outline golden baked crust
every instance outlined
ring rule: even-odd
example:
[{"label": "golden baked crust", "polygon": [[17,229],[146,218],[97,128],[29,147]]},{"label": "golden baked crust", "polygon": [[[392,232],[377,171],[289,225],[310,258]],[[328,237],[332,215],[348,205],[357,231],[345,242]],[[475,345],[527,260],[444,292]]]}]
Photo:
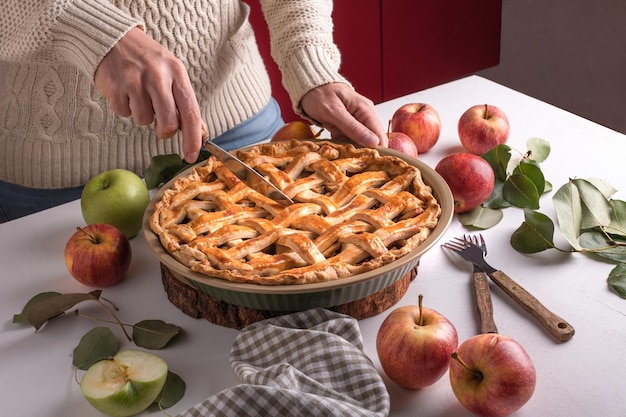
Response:
[{"label": "golden baked crust", "polygon": [[296,204],[284,206],[249,187],[212,156],[189,175],[175,179],[155,205],[149,224],[167,252],[194,271],[231,281],[269,285],[310,283],[333,280],[363,273],[387,264],[408,253],[426,239],[437,223],[441,209],[430,188],[423,181],[419,169],[394,156],[381,155],[377,150],[324,141],[298,141],[294,140],[264,144],[236,152],[239,158],[254,168],[291,198]]}]

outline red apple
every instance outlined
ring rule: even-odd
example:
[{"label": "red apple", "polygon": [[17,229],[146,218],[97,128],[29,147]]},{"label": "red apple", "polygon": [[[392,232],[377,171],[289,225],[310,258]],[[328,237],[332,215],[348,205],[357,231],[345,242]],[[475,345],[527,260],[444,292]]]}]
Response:
[{"label": "red apple", "polygon": [[412,139],[415,144],[418,153],[424,153],[431,149],[439,139],[441,128],[441,121],[438,113],[431,105],[423,103],[409,103],[402,106],[396,110],[391,119],[391,131],[404,133]]},{"label": "red apple", "polygon": [[385,319],[379,329],[376,340],[377,353],[382,367],[387,376],[393,381],[403,387],[411,389],[420,389],[431,385],[441,378],[448,370],[451,354],[457,348],[458,338],[456,330],[452,323],[439,313],[434,310],[422,306],[422,296],[420,296],[418,305],[412,305],[400,307],[391,312]]},{"label": "red apple", "polygon": [[506,143],[509,135],[510,126],[506,115],[502,109],[492,105],[485,104],[483,105],[475,105],[466,110],[460,118],[458,124],[458,132],[460,140],[463,146],[470,152],[477,155],[481,155],[485,153],[500,144]]},{"label": "red apple", "polygon": [[388,138],[388,147],[391,149],[396,150],[412,157],[417,158],[418,156],[418,152],[416,147],[413,141],[408,136],[403,133],[399,132],[390,132],[387,134]]},{"label": "red apple", "polygon": [[455,153],[445,157],[436,165],[435,169],[443,178],[451,189],[454,200],[454,209],[455,213],[461,213],[469,211],[481,205],[491,194],[493,190],[495,182],[495,175],[492,168],[488,162],[479,156],[468,153]]},{"label": "red apple", "polygon": [[310,125],[300,120],[296,120],[287,123],[277,130],[271,139],[271,142],[295,139],[315,139],[317,136]]},{"label": "red apple", "polygon": [[461,404],[473,413],[485,417],[500,417],[507,416],[519,409],[530,399],[534,392],[536,381],[536,373],[535,368],[528,354],[520,344],[511,338],[497,334],[480,334],[469,339],[462,343],[452,355],[453,359],[450,364],[450,380],[452,389]]},{"label": "red apple", "polygon": [[93,287],[105,287],[113,285],[122,280],[130,265],[132,255],[129,239],[118,229],[108,224],[96,223],[77,230],[66,243],[64,254],[67,269],[75,279],[83,284]]}]

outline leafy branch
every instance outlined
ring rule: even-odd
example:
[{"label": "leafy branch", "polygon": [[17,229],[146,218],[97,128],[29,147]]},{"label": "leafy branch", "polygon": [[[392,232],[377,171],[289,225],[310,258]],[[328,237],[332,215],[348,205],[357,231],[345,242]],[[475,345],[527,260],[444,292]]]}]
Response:
[{"label": "leafy branch", "polygon": [[[101,297],[101,290],[96,290],[86,293],[75,293],[43,292],[34,296],[26,303],[21,312],[13,316],[13,323],[31,324],[37,332],[46,322],[62,315],[80,303],[87,301],[97,302],[113,319],[107,320],[85,315],[79,312],[77,308],[74,312],[75,316],[119,325],[128,341],[133,341],[137,346],[149,349],[162,349],[182,330],[179,326],[159,320],[143,320],[133,325],[123,323],[116,315],[102,300],[106,301],[118,310],[111,302]],[[112,331],[107,327],[95,327],[82,336],[80,341],[73,351],[73,364],[77,369],[86,370],[97,362],[114,356],[119,350],[117,341]],[[168,408],[178,402],[184,395],[186,387],[184,381],[174,373],[169,370],[166,382],[157,402],[161,410]],[[132,336],[126,331],[126,327],[132,327]]]},{"label": "leafy branch", "polygon": [[482,229],[488,229],[499,223],[503,217],[502,209],[511,207],[538,209],[540,197],[551,190],[552,186],[545,178],[539,165],[550,155],[550,146],[547,141],[537,138],[527,140],[527,150],[524,154],[516,150],[515,159],[513,155],[514,150],[509,145],[501,144],[481,156],[491,165],[495,175],[494,188],[490,196],[482,205],[467,213],[459,214],[458,219],[464,226]]},{"label": "leafy branch", "polygon": [[564,252],[578,252],[593,255],[617,264],[607,279],[609,288],[622,298],[626,298],[626,202],[611,198],[618,191],[606,181],[595,178],[582,179],[572,178],[555,192],[552,199],[561,234],[572,247],[565,249],[557,247],[554,242],[555,225],[551,219],[538,211],[540,196],[552,190],[552,186],[544,177],[539,164],[549,156],[550,146],[546,140],[534,138],[527,142],[528,151],[516,159],[512,158],[512,149],[506,145],[499,145],[482,156],[493,168],[496,179],[493,194],[481,206],[470,212],[459,215],[459,221],[466,227],[485,229],[495,226],[503,218],[502,209],[516,206],[524,211],[524,222],[511,234],[510,245],[520,253],[530,254],[552,249]]},{"label": "leafy branch", "polygon": [[[63,294],[56,292],[46,292],[35,295],[25,305],[21,313],[14,315],[12,323],[22,323],[31,324],[37,331],[48,321],[64,314],[78,304],[87,301],[94,301],[113,317],[113,321],[109,321],[84,315],[75,310],[74,316],[82,317],[119,325],[128,341],[133,341],[137,346],[152,349],[160,349],[166,346],[181,330],[178,326],[158,320],[144,320],[132,325],[122,323],[112,310],[102,303],[101,290],[96,290],[86,293],[69,293]],[[126,327],[132,327],[133,331],[132,338],[126,330]]]}]

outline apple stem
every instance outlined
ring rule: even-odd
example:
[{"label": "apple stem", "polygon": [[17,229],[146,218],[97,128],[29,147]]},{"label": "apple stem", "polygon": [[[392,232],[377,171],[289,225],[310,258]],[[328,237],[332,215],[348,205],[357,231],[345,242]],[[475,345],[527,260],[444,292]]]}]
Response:
[{"label": "apple stem", "polygon": [[418,297],[418,301],[419,317],[418,324],[419,326],[423,326],[423,319],[422,308],[423,298],[423,294],[419,294]]},{"label": "apple stem", "polygon": [[317,131],[318,132],[314,134],[314,136],[316,139],[320,137],[322,133],[326,130],[324,127],[319,127],[321,128]]},{"label": "apple stem", "polygon": [[387,132],[388,134],[391,133],[392,129],[391,131],[392,120],[390,119],[388,122],[388,127]]},{"label": "apple stem", "polygon": [[484,119],[489,119],[490,117],[489,113],[488,112],[488,104],[485,104],[484,107]]},{"label": "apple stem", "polygon": [[459,362],[464,368],[472,373],[475,380],[480,380],[484,379],[484,375],[478,370],[470,368],[465,362],[461,359],[456,351],[455,351],[451,353],[451,357]]},{"label": "apple stem", "polygon": [[85,234],[91,241],[92,243],[96,244],[100,243],[95,235],[88,232],[83,228],[79,226],[78,225],[77,230],[78,230]]}]

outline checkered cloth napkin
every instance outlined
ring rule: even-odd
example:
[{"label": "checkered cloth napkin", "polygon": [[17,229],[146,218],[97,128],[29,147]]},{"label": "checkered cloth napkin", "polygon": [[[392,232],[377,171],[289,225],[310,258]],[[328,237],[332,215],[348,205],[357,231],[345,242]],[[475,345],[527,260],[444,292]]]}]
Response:
[{"label": "checkered cloth napkin", "polygon": [[384,417],[389,414],[390,400],[384,382],[368,357],[364,354],[361,334],[356,320],[352,317],[319,308],[269,319],[249,325],[238,334],[231,349],[230,362],[233,369],[243,383],[213,395],[180,415],[178,417],[235,416],[307,416],[350,416]]}]

